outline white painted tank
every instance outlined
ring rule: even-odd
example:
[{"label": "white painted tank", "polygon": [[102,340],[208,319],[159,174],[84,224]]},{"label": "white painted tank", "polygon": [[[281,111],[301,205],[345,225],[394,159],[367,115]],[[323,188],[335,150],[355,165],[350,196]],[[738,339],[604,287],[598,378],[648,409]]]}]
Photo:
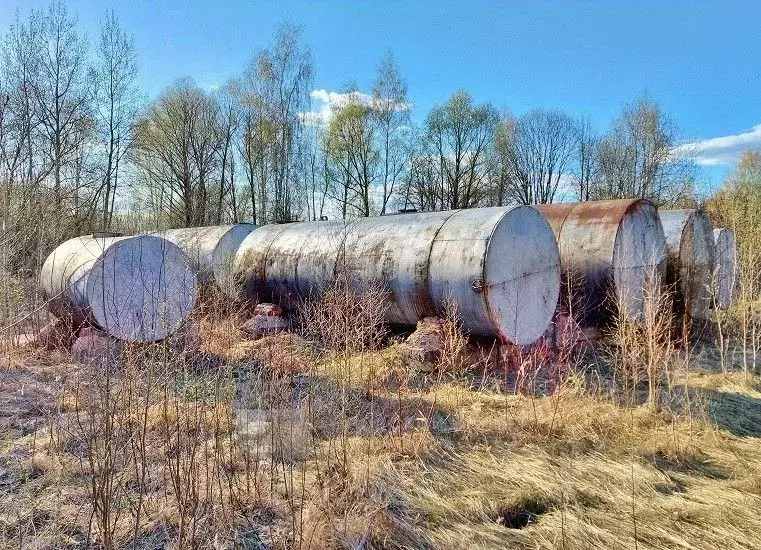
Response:
[{"label": "white painted tank", "polygon": [[545,333],[554,315],[560,291],[560,260],[559,251],[551,227],[537,211],[527,205],[508,208],[491,208],[462,210],[455,213],[444,223],[432,243],[429,264],[429,292],[438,312],[449,295],[454,299],[465,327],[472,332],[488,336],[496,336],[519,345],[532,344]]},{"label": "white painted tank", "polygon": [[346,233],[345,256],[339,258],[338,270],[344,267],[353,279],[361,281],[379,282],[389,289],[387,320],[391,323],[412,325],[425,316],[432,315],[436,309],[429,288],[429,266],[431,261],[433,244],[442,227],[453,215],[454,211],[443,212],[394,214],[363,220]]},{"label": "white painted tank", "polygon": [[[656,207],[647,199],[623,199],[565,204],[540,205],[536,207],[551,223],[559,244],[563,269],[567,279],[564,291],[571,287],[574,315],[582,325],[599,325],[608,322],[616,306],[629,322],[638,323],[643,320],[646,288],[661,284],[666,274],[666,241]],[[615,297],[615,305],[610,298]]]},{"label": "white painted tank", "polygon": [[413,324],[423,317],[443,314],[446,301],[451,299],[458,308],[464,328],[475,334],[500,338],[521,345],[533,343],[544,333],[552,318],[559,294],[560,272],[558,248],[549,225],[533,208],[520,206],[511,208],[490,208],[428,213],[410,213],[347,221],[313,222],[268,226],[253,231],[241,245],[235,267],[236,279],[242,294],[251,300],[274,299],[287,307],[294,307],[300,299],[318,295],[327,288],[344,272],[355,285],[381,284],[388,291],[389,307],[386,319],[389,323]]},{"label": "white painted tank", "polygon": [[257,227],[252,224],[234,224],[236,225],[210,226],[172,229],[155,233],[180,247],[187,256],[193,266],[197,270],[199,283],[203,285],[214,284],[227,295],[232,296],[234,291],[232,280],[232,267],[238,248],[247,235]]},{"label": "white painted tank", "polygon": [[711,289],[713,272],[715,264],[715,247],[712,224],[706,214],[699,210],[687,209],[674,210],[660,209],[659,213],[666,237],[668,249],[668,281],[675,288],[675,305],[677,313],[686,315],[690,319],[704,320],[708,318],[712,295]]},{"label": "white painted tank", "polygon": [[40,285],[47,299],[50,312],[61,318],[68,318],[77,324],[87,320],[111,335],[122,340],[146,342],[160,340],[174,333],[188,317],[195,303],[197,291],[197,281],[195,272],[186,256],[179,247],[159,237],[146,235],[131,237],[97,236],[89,235],[68,240],[55,249],[47,258],[40,272]]},{"label": "white painted tank", "polygon": [[714,291],[714,298],[716,307],[723,309],[727,309],[731,304],[737,284],[737,256],[735,236],[731,229],[727,228],[718,228],[713,231],[715,246]]}]

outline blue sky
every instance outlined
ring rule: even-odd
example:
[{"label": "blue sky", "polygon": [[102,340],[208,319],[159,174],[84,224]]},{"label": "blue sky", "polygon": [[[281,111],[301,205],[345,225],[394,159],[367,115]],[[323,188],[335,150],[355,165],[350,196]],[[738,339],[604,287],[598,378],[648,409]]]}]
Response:
[{"label": "blue sky", "polygon": [[[761,145],[761,106],[761,41],[758,37],[761,2],[612,1],[458,2],[436,1],[379,2],[265,2],[178,0],[70,0],[67,5],[79,15],[80,27],[95,41],[99,21],[109,6],[115,10],[125,28],[134,35],[140,60],[142,88],[151,98],[179,77],[189,75],[206,88],[217,85],[240,72],[254,53],[271,42],[276,26],[287,19],[302,26],[315,60],[314,88],[333,91],[354,80],[363,91],[369,89],[380,57],[392,50],[407,80],[415,120],[422,120],[430,107],[445,100],[455,89],[466,88],[477,99],[519,113],[536,106],[558,108],[587,117],[602,131],[623,105],[645,93],[661,104],[679,126],[682,141],[698,143],[706,181],[716,185],[744,147]],[[0,9],[0,30],[8,27],[17,9],[23,14],[29,7],[46,5],[38,0],[3,0]]]}]

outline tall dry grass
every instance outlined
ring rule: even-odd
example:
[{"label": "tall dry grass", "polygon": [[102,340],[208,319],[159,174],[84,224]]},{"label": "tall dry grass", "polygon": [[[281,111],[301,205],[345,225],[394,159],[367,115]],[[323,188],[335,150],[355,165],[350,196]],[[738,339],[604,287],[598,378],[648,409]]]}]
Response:
[{"label": "tall dry grass", "polygon": [[[679,321],[674,319],[672,312],[672,294],[670,289],[662,285],[660,278],[651,274],[646,279],[648,283],[644,291],[641,309],[641,319],[633,321],[634,315],[626,309],[623,304],[616,308],[617,314],[610,328],[607,350],[613,369],[614,379],[629,407],[634,407],[640,403],[639,390],[644,383],[647,388],[646,405],[655,410],[659,410],[661,405],[661,392],[663,384],[670,380],[670,375],[678,358],[677,345],[676,341]],[[689,337],[682,340],[684,346],[689,346]],[[689,356],[689,349],[684,349],[685,356]]]}]

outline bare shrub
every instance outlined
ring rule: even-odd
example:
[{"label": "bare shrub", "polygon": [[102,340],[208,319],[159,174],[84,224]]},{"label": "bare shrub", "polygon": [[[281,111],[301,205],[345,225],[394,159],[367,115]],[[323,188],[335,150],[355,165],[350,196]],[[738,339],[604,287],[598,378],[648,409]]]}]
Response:
[{"label": "bare shrub", "polygon": [[309,338],[317,342],[321,349],[338,351],[348,353],[377,349],[386,337],[385,314],[388,307],[388,295],[381,284],[363,284],[357,291],[357,285],[350,284],[347,276],[341,276],[321,295],[315,299],[305,300],[298,314],[303,333]]},{"label": "bare shrub", "polygon": [[647,404],[657,411],[660,407],[660,390],[664,377],[669,376],[669,367],[675,362],[676,352],[673,336],[672,297],[668,291],[662,288],[659,278],[650,275],[643,297],[642,317],[641,322],[633,322],[622,304],[618,308],[618,314],[610,330],[610,347],[609,352],[615,376],[621,387],[624,397],[630,405],[636,405],[638,401],[638,389],[644,381],[648,385]]},{"label": "bare shrub", "polygon": [[592,348],[592,344],[582,329],[583,319],[588,308],[581,290],[583,286],[577,270],[564,270],[562,280],[560,298],[553,320],[545,336],[530,346],[521,347],[502,342],[502,358],[505,386],[513,389],[515,393],[530,395],[544,395],[551,394],[561,387],[571,374],[581,369],[585,362],[585,355]]},{"label": "bare shrub", "polygon": [[462,329],[462,325],[456,302],[450,299],[445,302],[444,315],[441,325],[439,347],[439,351],[436,368],[439,373],[453,373],[460,372],[466,365],[468,346],[468,339]]},{"label": "bare shrub", "polygon": [[133,436],[130,419],[131,412],[128,403],[134,389],[118,381],[107,363],[94,369],[89,383],[76,386],[74,396],[74,423],[72,433],[74,440],[81,444],[83,452],[82,474],[89,480],[90,500],[92,505],[91,520],[95,522],[95,539],[107,549],[113,549],[123,534],[118,532],[119,520],[124,508],[118,505],[125,489],[125,480],[130,461],[131,441]]}]

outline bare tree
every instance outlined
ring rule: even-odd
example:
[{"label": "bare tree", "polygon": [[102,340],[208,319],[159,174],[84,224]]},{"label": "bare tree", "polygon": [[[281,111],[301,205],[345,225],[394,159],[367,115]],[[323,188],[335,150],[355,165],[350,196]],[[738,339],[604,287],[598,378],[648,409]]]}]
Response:
[{"label": "bare tree", "polygon": [[101,218],[101,226],[105,230],[111,226],[114,211],[120,172],[122,162],[132,143],[133,127],[138,113],[139,97],[136,80],[137,76],[136,54],[132,38],[123,31],[115,14],[109,10],[102,24],[95,73],[95,89],[96,113],[98,125],[98,139],[104,150],[104,159],[101,169],[100,184],[96,191],[95,203],[100,204]]},{"label": "bare tree", "polygon": [[[62,212],[65,185],[75,183],[72,172],[72,157],[85,140],[90,139],[93,126],[87,119],[92,117],[90,101],[91,91],[88,87],[88,77],[85,42],[76,32],[76,19],[69,14],[64,4],[56,1],[41,17],[32,19],[32,23],[40,26],[35,34],[38,57],[38,78],[33,81],[33,93],[41,132],[46,145],[43,150],[52,169],[55,210]],[[65,193],[71,198],[78,190],[69,188]]]},{"label": "bare tree", "polygon": [[307,138],[308,149],[305,158],[307,163],[306,170],[307,177],[306,186],[306,217],[310,220],[320,220],[324,214],[334,181],[334,174],[326,148],[325,129],[317,124],[306,124],[309,134]]},{"label": "bare tree", "polygon": [[135,142],[132,158],[143,173],[147,184],[158,189],[152,194],[158,202],[153,207],[170,212],[169,224],[201,225],[207,222],[207,210],[210,186],[218,165],[219,133],[218,104],[202,90],[186,79],[181,81],[163,94],[138,121],[135,131]]},{"label": "bare tree", "polygon": [[[220,168],[216,210],[214,218],[214,223],[221,223],[228,218],[235,223],[239,220],[235,178],[236,172],[236,158],[234,146],[234,142],[240,123],[239,94],[239,86],[237,82],[231,80],[221,91],[218,98],[219,108],[219,122],[218,126],[219,132],[218,162]],[[227,206],[229,210],[229,217],[224,211]]]},{"label": "bare tree", "polygon": [[523,204],[540,204],[553,202],[563,179],[568,176],[573,153],[577,145],[578,136],[573,119],[563,112],[538,109],[534,109],[518,118],[507,117],[500,124],[500,135],[498,153],[507,181],[507,194],[516,202]]},{"label": "bare tree", "polygon": [[373,122],[377,129],[375,139],[380,142],[378,149],[381,167],[379,178],[382,193],[379,214],[385,214],[390,200],[395,191],[405,170],[409,154],[409,141],[410,107],[407,98],[407,85],[400,72],[393,55],[389,53],[381,61],[373,87],[372,100]]},{"label": "bare tree", "polygon": [[[91,112],[91,97],[88,84],[85,41],[77,34],[75,18],[70,16],[62,4],[54,3],[45,12],[33,10],[23,22],[18,16],[3,40],[0,68],[0,175],[2,179],[3,224],[12,232],[16,248],[11,252],[13,268],[31,269],[52,243],[89,225],[85,215],[89,210],[92,169],[92,160],[88,143],[91,139],[94,127]],[[37,220],[36,224],[27,224],[30,219]]]},{"label": "bare tree", "polygon": [[414,129],[412,135],[409,158],[407,164],[407,170],[402,192],[404,209],[414,208],[423,211],[437,210],[441,204],[438,181],[439,175],[439,168],[438,161],[432,156],[424,143],[424,137],[420,136],[419,129]]},{"label": "bare tree", "polygon": [[626,106],[600,144],[598,161],[599,179],[589,196],[594,199],[636,197],[649,198],[660,204],[672,204],[679,201],[691,188],[694,167],[685,159],[675,154],[677,127],[663,112],[658,105],[644,97],[633,106]]},{"label": "bare tree", "polygon": [[591,197],[591,190],[597,180],[599,175],[598,164],[600,141],[599,137],[593,132],[590,121],[582,119],[578,124],[578,140],[577,144],[575,169],[573,172],[573,176],[577,192],[577,199],[580,201],[588,201]]},{"label": "bare tree", "polygon": [[190,148],[192,161],[195,167],[198,180],[195,188],[197,195],[195,199],[196,209],[195,224],[209,223],[210,189],[213,184],[214,175],[219,165],[219,157],[218,152],[221,147],[221,136],[219,114],[219,105],[213,98],[198,89],[191,97],[194,116],[191,119]]},{"label": "bare tree", "polygon": [[344,219],[349,213],[365,217],[370,216],[373,208],[371,195],[380,167],[380,156],[375,144],[375,127],[372,120],[373,114],[372,106],[362,102],[362,95],[353,87],[346,94],[350,101],[332,119],[325,136],[326,150],[328,157],[335,168],[334,177],[335,186],[333,197],[339,202]]},{"label": "bare tree", "polygon": [[511,190],[511,172],[508,160],[512,137],[510,133],[512,117],[508,112],[499,115],[499,121],[496,125],[494,133],[494,142],[488,158],[489,183],[486,201],[487,206],[502,206],[514,202]]},{"label": "bare tree", "polygon": [[[33,92],[33,86],[38,76],[37,38],[36,34],[39,30],[39,13],[32,12],[30,23],[26,24],[17,19],[5,37],[2,49],[2,62],[0,66],[0,106],[2,110],[2,117],[0,121],[0,153],[2,160],[3,180],[7,182],[5,202],[10,201],[11,186],[16,182],[25,182],[30,186],[40,181],[47,174],[36,164],[39,159],[35,135],[38,123]],[[9,209],[6,203],[6,214]]]},{"label": "bare tree", "polygon": [[298,219],[300,211],[299,198],[300,190],[292,183],[301,176],[299,169],[302,165],[302,156],[306,154],[305,137],[299,114],[307,109],[312,75],[312,63],[310,50],[302,43],[299,29],[291,25],[284,25],[279,29],[274,46],[259,53],[247,74],[249,89],[246,94],[246,102],[251,110],[244,124],[245,128],[254,132],[243,137],[251,142],[243,147],[252,154],[246,156],[249,174],[255,173],[251,168],[255,163],[259,173],[259,211],[255,214],[259,221],[290,221]]},{"label": "bare tree", "polygon": [[249,90],[241,96],[241,115],[240,128],[241,134],[238,140],[238,153],[242,162],[248,186],[248,194],[250,199],[251,217],[253,223],[264,223],[267,218],[267,193],[269,178],[268,162],[270,145],[273,141],[274,132],[272,126],[266,118],[261,96]]}]

